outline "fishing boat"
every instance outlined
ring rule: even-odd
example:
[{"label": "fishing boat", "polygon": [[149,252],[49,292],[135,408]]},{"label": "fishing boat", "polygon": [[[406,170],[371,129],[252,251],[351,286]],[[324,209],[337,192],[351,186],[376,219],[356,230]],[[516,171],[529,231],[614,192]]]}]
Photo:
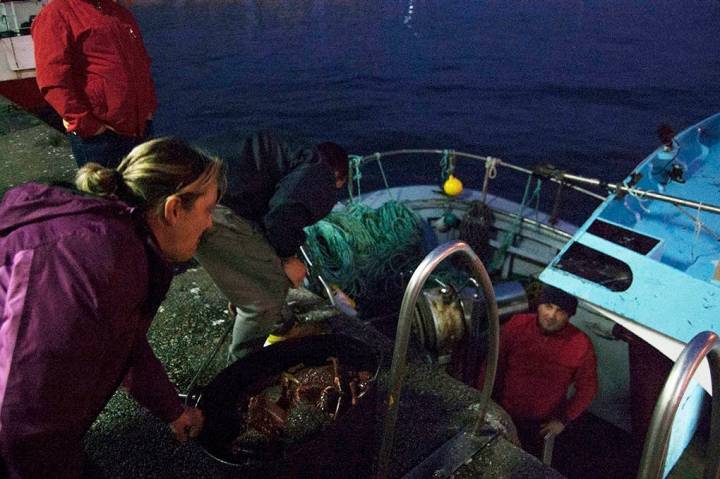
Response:
[{"label": "fishing boat", "polygon": [[[621,184],[612,184],[560,172],[559,177],[574,184],[594,185],[606,187],[612,193],[574,235],[541,275],[541,279],[583,299],[591,310],[623,326],[675,362],[654,414],[646,442],[641,468],[667,471],[687,443],[698,421],[705,390],[712,395],[712,416],[706,477],[717,476],[718,409],[717,336],[720,308],[720,191],[716,182],[720,171],[720,114],[716,114],[674,136],[666,124],[659,129],[663,144],[636,167]],[[694,374],[697,383],[689,384]],[[700,363],[707,356],[708,362]]]},{"label": "fishing boat", "polygon": [[33,44],[30,32],[31,25],[34,18],[43,6],[47,4],[49,0],[1,0],[0,5],[0,94],[21,107],[27,111],[36,112],[42,109],[47,105],[44,101],[37,87]]},{"label": "fishing boat", "polygon": [[[632,332],[641,342],[677,363],[664,390],[659,394],[670,370],[646,371],[644,381],[654,381],[659,401],[649,424],[640,425],[647,434],[639,477],[667,476],[692,437],[702,413],[705,394],[714,388],[706,364],[696,376],[701,386],[687,388],[688,378],[699,368],[700,350],[714,361],[720,286],[720,191],[717,187],[720,128],[720,115],[715,115],[675,136],[666,124],[659,129],[661,146],[618,183],[584,177],[546,165],[529,170],[493,158],[446,150],[403,150],[355,157],[355,171],[374,163],[382,173],[383,163],[402,156],[436,156],[445,188],[434,185],[390,187],[354,198],[338,215],[360,204],[376,212],[396,203],[411,209],[420,219],[424,252],[439,244],[420,265],[406,264],[394,270],[397,281],[406,286],[401,309],[384,299],[385,309],[365,319],[380,329],[389,321],[397,330],[386,415],[394,417],[402,388],[402,368],[409,335],[427,351],[427,361],[447,364],[458,345],[478,331],[472,320],[483,303],[477,299],[494,295],[481,289],[477,281],[448,284],[430,274],[445,258],[464,249],[452,241],[460,240],[473,245],[490,275],[502,319],[530,306],[528,286],[537,279],[565,290],[581,299],[581,307],[572,322],[591,337],[597,354],[600,390],[589,412],[626,431],[638,426],[638,415],[650,416],[653,410],[639,410],[636,397],[639,378],[630,376],[640,358],[628,354],[628,345],[612,336],[616,323]],[[319,268],[324,290],[330,282],[362,294],[356,283],[341,277],[361,267],[351,257],[368,254],[345,219],[335,224],[348,235],[351,253],[336,251],[345,247],[322,222],[310,228],[309,240],[321,244],[310,256],[326,257]],[[547,215],[530,207],[543,184],[554,184],[554,208],[568,191],[602,202],[580,229],[559,219],[557,209]],[[527,176],[525,192],[520,203],[491,193],[493,182],[502,168]],[[462,189],[453,174],[461,162],[475,162],[483,180],[481,189]],[[390,459],[395,418],[386,419],[380,462]],[[467,448],[467,438],[456,437],[436,459],[447,470],[448,451]],[[463,356],[465,370],[458,377],[469,383],[475,377],[477,357]],[[391,223],[370,241],[376,244],[402,221],[392,216]],[[408,477],[420,477],[438,465],[421,465]],[[383,291],[388,289],[387,267],[382,274]],[[349,215],[365,219],[368,213],[362,209]],[[462,315],[452,315],[450,304],[455,302]],[[477,336],[467,342],[477,348]],[[401,269],[408,266],[414,277]],[[399,233],[407,239],[409,231]]]}]

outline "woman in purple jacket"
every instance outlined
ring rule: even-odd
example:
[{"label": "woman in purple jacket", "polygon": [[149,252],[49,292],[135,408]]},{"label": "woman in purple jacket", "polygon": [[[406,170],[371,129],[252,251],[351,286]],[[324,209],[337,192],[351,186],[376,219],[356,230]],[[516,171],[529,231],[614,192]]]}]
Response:
[{"label": "woman in purple jacket", "polygon": [[200,410],[182,407],[176,391],[146,340],[146,332],[157,309],[164,298],[173,275],[168,264],[192,258],[202,233],[211,226],[211,213],[224,183],[221,164],[175,139],[156,139],[137,146],[114,171],[91,163],[78,172],[77,188],[94,195],[85,195],[59,188],[30,183],[8,191],[0,204],[0,459],[0,477],[22,478],[79,477],[82,467],[82,437],[121,383],[134,399],[168,424],[181,442],[201,431],[203,417]]}]

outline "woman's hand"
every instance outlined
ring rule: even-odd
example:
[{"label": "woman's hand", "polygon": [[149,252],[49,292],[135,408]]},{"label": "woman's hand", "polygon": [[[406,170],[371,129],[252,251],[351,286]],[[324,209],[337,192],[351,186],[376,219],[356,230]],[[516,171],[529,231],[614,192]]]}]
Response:
[{"label": "woman's hand", "polygon": [[185,442],[190,438],[194,438],[198,436],[202,429],[204,421],[204,416],[201,410],[196,408],[186,408],[180,416],[170,424],[170,427],[174,433],[178,441]]}]

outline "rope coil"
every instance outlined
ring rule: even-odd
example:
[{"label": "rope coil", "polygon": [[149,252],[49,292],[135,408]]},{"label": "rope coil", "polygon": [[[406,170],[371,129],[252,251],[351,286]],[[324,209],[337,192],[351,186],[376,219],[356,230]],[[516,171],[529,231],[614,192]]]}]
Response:
[{"label": "rope coil", "polygon": [[335,284],[351,296],[358,298],[380,295],[396,287],[401,281],[400,272],[412,269],[422,260],[423,248],[422,221],[418,215],[400,202],[390,201],[375,209],[358,202],[351,202],[345,210],[331,213],[325,219],[305,229],[307,236],[306,245],[318,271],[331,284]]}]

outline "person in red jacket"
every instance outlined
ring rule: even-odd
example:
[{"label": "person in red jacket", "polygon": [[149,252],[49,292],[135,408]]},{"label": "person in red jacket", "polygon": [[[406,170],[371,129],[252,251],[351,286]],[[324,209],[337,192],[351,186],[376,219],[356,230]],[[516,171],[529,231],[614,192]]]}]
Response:
[{"label": "person in red jacket", "polygon": [[75,159],[79,167],[89,162],[95,162],[107,167],[116,167],[124,156],[135,146],[146,140],[152,133],[151,119],[158,105],[150,68],[151,62],[144,45],[139,27],[131,12],[114,0],[54,0],[43,8],[33,22],[32,27],[36,65],[37,83],[46,100],[60,116],[67,131]]},{"label": "person in red jacket", "polygon": [[[545,286],[539,297],[537,313],[514,315],[501,329],[499,359],[493,397],[511,416],[516,426],[523,448],[537,455],[542,449],[543,438],[548,434],[559,435],[568,423],[578,417],[590,404],[598,390],[595,352],[589,337],[569,322],[577,308],[577,299],[556,288]],[[568,390],[573,383],[575,388],[575,394],[568,398]],[[477,383],[482,386],[483,374]]]}]

